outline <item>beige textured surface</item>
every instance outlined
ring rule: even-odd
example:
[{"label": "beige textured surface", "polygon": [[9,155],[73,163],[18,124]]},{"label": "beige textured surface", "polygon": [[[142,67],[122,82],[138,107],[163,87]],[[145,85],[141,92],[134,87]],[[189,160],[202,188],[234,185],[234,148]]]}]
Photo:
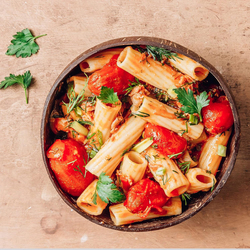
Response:
[{"label": "beige textured surface", "polygon": [[[25,104],[24,92],[20,86],[14,86],[0,92],[0,205],[0,248],[27,247],[38,248],[48,247],[73,248],[174,248],[178,247],[205,248],[239,248],[250,247],[250,182],[249,131],[250,117],[249,112],[250,86],[249,82],[250,62],[250,2],[245,0],[230,1],[176,0],[98,0],[55,0],[28,0],[24,1],[8,0],[0,0],[0,7],[0,58],[1,62],[0,73],[1,82],[9,73],[22,74],[29,69],[35,78],[35,83],[29,88],[29,105]],[[123,233],[104,228],[91,223],[70,209],[60,198],[54,189],[48,177],[43,164],[40,149],[40,122],[45,99],[58,74],[65,68],[67,64],[83,51],[99,43],[114,38],[139,35],[161,37],[178,43],[198,53],[219,70],[227,81],[234,95],[241,118],[242,128],[241,147],[235,167],[227,183],[215,200],[192,218],[174,227],[158,231],[141,233]],[[25,28],[31,29],[34,35],[49,34],[37,40],[40,47],[39,53],[25,59],[4,55],[13,34]]]}]

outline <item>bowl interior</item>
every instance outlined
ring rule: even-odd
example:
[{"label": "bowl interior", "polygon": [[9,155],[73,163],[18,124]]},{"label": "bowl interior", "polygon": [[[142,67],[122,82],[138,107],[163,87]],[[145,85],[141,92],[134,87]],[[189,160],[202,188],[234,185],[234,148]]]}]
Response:
[{"label": "bowl interior", "polygon": [[[68,205],[82,216],[95,223],[108,228],[124,231],[148,231],[160,229],[172,226],[181,222],[191,217],[199,211],[215,197],[224,185],[228,178],[233,168],[239,148],[240,130],[240,125],[239,118],[233,98],[221,74],[211,65],[197,54],[182,46],[170,41],[158,38],[142,37],[128,37],[109,41],[96,46],[82,53],[65,68],[56,80],[49,93],[46,100],[42,117],[41,132],[41,145],[43,158],[47,172],[54,186],[61,197]],[[143,222],[120,226],[115,226],[109,217],[109,213],[107,207],[104,211],[102,215],[98,216],[89,215],[76,206],[76,200],[61,189],[51,169],[50,169],[48,160],[46,156],[46,151],[53,142],[54,136],[49,126],[49,117],[55,103],[55,101],[61,94],[65,90],[66,80],[68,77],[81,72],[80,70],[79,63],[90,56],[105,49],[114,47],[132,45],[140,45],[148,45],[160,47],[183,54],[193,59],[201,64],[209,70],[209,80],[219,83],[226,95],[230,103],[234,117],[234,128],[230,139],[228,143],[228,156],[221,162],[220,171],[216,174],[217,183],[213,192],[199,193],[192,195],[192,199],[181,215],[169,217],[158,218]]]}]

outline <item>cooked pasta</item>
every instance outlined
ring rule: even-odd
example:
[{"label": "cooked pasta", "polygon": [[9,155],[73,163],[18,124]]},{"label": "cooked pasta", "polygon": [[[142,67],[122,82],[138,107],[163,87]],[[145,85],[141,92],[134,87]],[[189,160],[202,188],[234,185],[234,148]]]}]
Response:
[{"label": "cooked pasta", "polygon": [[173,197],[168,201],[166,205],[162,207],[162,212],[155,211],[151,211],[146,218],[142,218],[140,217],[136,214],[129,212],[125,206],[121,203],[115,205],[109,206],[110,216],[115,225],[119,226],[120,225],[129,224],[142,221],[146,219],[151,219],[161,217],[165,217],[169,216],[178,215],[182,213],[182,203],[180,197]]},{"label": "cooked pasta", "polygon": [[102,214],[103,211],[107,205],[107,203],[103,202],[97,194],[96,203],[94,205],[93,198],[96,188],[97,180],[94,180],[83,192],[78,198],[77,201],[77,206],[87,213],[93,215],[98,215]]},{"label": "cooked pasta", "polygon": [[167,196],[170,197],[178,196],[186,192],[189,186],[189,182],[187,179],[180,170],[178,166],[177,166],[175,162],[167,157],[165,157],[152,148],[151,148],[146,151],[147,157],[149,161],[149,168],[155,179],[160,185],[163,189]]},{"label": "cooked pasta", "polygon": [[98,177],[103,171],[106,175],[110,176],[121,161],[123,156],[123,152],[127,149],[131,147],[134,142],[140,137],[143,131],[146,122],[143,119],[132,116],[120,127],[119,131],[110,138],[103,146],[93,159],[92,158],[86,166],[86,169]]},{"label": "cooked pasta", "polygon": [[218,146],[221,145],[226,146],[232,131],[231,129],[228,131],[223,132],[225,133],[214,135],[216,136],[210,136],[206,142],[202,151],[199,161],[198,167],[205,170],[210,172],[215,175],[216,174],[223,156],[218,155]]},{"label": "cooked pasta", "polygon": [[86,59],[80,63],[80,67],[82,71],[82,72],[91,73],[102,68],[105,64],[107,64],[113,55],[118,54],[124,49],[121,48],[111,48],[113,49],[108,49],[97,53]]},{"label": "cooked pasta", "polygon": [[120,173],[124,175],[130,177],[133,182],[134,183],[135,183],[142,179],[145,173],[146,168],[148,164],[147,163],[146,159],[141,155],[138,153],[134,151],[130,151],[124,155],[124,157],[120,167]]},{"label": "cooked pasta", "polygon": [[195,61],[188,57],[181,54],[177,53],[178,57],[176,57],[173,59],[169,59],[170,65],[173,66],[182,72],[190,76],[194,79],[200,81],[204,80],[207,76],[208,76],[209,72],[206,68],[199,63]]},{"label": "cooked pasta", "polygon": [[[80,63],[80,68],[84,73],[77,72],[66,80],[65,84],[67,91],[58,97],[50,117],[50,128],[55,135],[54,142],[48,149],[47,154],[51,168],[62,190],[76,199],[76,204],[80,209],[88,214],[95,216],[101,215],[107,206],[114,225],[118,226],[155,218],[180,215],[183,207],[187,206],[191,194],[199,192],[207,192],[216,188],[216,176],[222,157],[226,157],[227,144],[232,131],[233,117],[228,100],[221,90],[210,85],[210,80],[203,81],[209,73],[202,65],[183,55],[153,46],[132,46],[113,48],[98,52]],[[202,93],[200,89],[205,89]]]},{"label": "cooked pasta", "polygon": [[186,122],[180,119],[177,119],[175,114],[178,110],[164,104],[157,100],[147,96],[144,96],[142,104],[137,110],[137,108],[132,106],[132,110],[134,114],[139,116],[141,117],[148,122],[167,128],[177,133],[181,133],[186,130],[188,130],[187,131],[186,135],[191,138],[195,139],[199,138],[203,131],[204,127],[201,123],[194,125],[191,126]]},{"label": "cooked pasta", "polygon": [[199,192],[200,191],[209,191],[216,183],[216,179],[214,175],[200,168],[191,168],[186,175],[187,178],[190,184],[190,186],[187,191],[187,193],[191,193],[190,194]]},{"label": "cooked pasta", "polygon": [[188,76],[176,71],[171,67],[169,65],[158,62],[151,58],[143,58],[142,54],[134,49],[133,50],[131,46],[127,46],[121,53],[118,59],[117,64],[118,66],[133,75],[139,79],[148,83],[156,87],[161,89],[166,90],[174,85],[179,87],[190,81],[192,83],[192,79]]}]

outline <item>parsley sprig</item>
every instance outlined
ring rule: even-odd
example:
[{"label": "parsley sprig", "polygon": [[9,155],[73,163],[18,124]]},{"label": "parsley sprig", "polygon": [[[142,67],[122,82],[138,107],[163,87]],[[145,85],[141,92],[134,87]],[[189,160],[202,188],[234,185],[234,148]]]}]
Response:
[{"label": "parsley sprig", "polygon": [[192,90],[188,89],[188,91],[187,93],[185,88],[177,88],[173,90],[177,95],[177,97],[179,101],[183,106],[182,105],[181,110],[185,112],[185,113],[194,114],[196,113],[199,114],[200,120],[200,122],[202,122],[201,109],[204,107],[208,106],[210,101],[208,98],[207,92],[205,91],[201,93],[202,94],[196,96],[196,100],[194,97],[194,94]]},{"label": "parsley sprig", "polygon": [[104,103],[118,105],[119,103],[119,99],[116,92],[115,93],[112,87],[112,89],[105,86],[102,86],[101,89],[100,95],[96,97]]},{"label": "parsley sprig", "polygon": [[16,35],[13,35],[14,39],[12,40],[11,41],[11,45],[8,46],[8,51],[7,49],[6,55],[16,55],[16,57],[20,57],[21,56],[23,58],[29,57],[33,54],[37,53],[39,49],[39,47],[37,43],[35,41],[37,38],[48,35],[46,34],[40,35],[35,37],[31,34],[30,30],[26,28],[20,32],[17,32]]},{"label": "parsley sprig", "polygon": [[30,72],[31,71],[27,71],[22,75],[18,75],[10,74],[10,76],[9,77],[5,77],[5,80],[2,81],[0,85],[0,89],[2,88],[6,89],[8,87],[17,83],[17,84],[21,85],[24,89],[25,93],[26,102],[28,105],[28,100],[27,89],[30,85],[31,84],[32,76]]},{"label": "parsley sprig", "polygon": [[189,199],[190,200],[191,199],[191,195],[187,193],[183,193],[181,196],[181,199],[184,203],[186,207],[187,204]]},{"label": "parsley sprig", "polygon": [[100,199],[106,203],[109,203],[109,201],[112,203],[120,202],[126,199],[125,195],[122,192],[118,190],[117,186],[114,184],[112,179],[103,172],[100,175],[96,185],[96,189],[94,194],[93,197],[93,202],[96,206],[97,202],[96,203],[97,193],[100,198]]}]

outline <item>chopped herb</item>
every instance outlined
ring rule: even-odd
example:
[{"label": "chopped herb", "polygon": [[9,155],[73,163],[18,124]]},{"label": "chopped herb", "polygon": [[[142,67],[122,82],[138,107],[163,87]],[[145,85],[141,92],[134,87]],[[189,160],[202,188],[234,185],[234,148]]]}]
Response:
[{"label": "chopped herb", "polygon": [[156,172],[157,177],[158,176],[165,175],[166,173],[166,169],[163,167],[161,167],[157,169]]},{"label": "chopped herb", "polygon": [[211,189],[211,193],[213,191],[215,186],[215,182],[213,178],[213,183]]},{"label": "chopped herb", "polygon": [[177,156],[181,155],[183,152],[179,152],[181,153],[171,154],[173,155],[168,155],[169,160],[170,159]]},{"label": "chopped herb", "polygon": [[106,158],[107,161],[109,161],[113,158],[111,156],[110,158]]},{"label": "chopped herb", "polygon": [[182,60],[182,58],[180,58],[177,54],[166,49],[153,46],[151,46],[147,45],[147,53],[150,55],[152,55],[153,59],[161,62],[162,60],[166,58],[175,60],[175,58],[181,59]]},{"label": "chopped herb", "polygon": [[135,77],[135,82],[130,81],[129,87],[124,90],[126,91],[125,95],[129,95],[127,94],[130,93],[134,87],[139,86],[137,85],[142,85],[144,84],[140,83],[139,79]]},{"label": "chopped herb", "polygon": [[85,179],[87,172],[86,167],[85,169],[84,167],[85,171],[84,175],[79,165],[77,165],[75,169],[74,167],[73,170],[81,173],[81,174]]},{"label": "chopped herb", "polygon": [[174,89],[174,91],[177,95],[179,102],[183,105],[180,109],[186,113],[193,114],[195,113],[199,114],[200,120],[200,122],[202,122],[201,109],[206,106],[208,106],[210,101],[208,98],[207,92],[205,91],[201,93],[202,94],[196,96],[196,100],[194,97],[194,94],[192,90],[188,89],[188,93],[184,88],[176,88],[178,89]]},{"label": "chopped herb", "polygon": [[[125,200],[126,199],[125,195],[121,192],[119,190],[115,184],[114,184],[112,179],[103,172],[100,175],[96,185],[96,189],[95,194],[97,191],[97,193],[101,200],[105,202],[105,203],[109,203],[109,201],[112,203],[121,202]],[[94,193],[93,200],[94,203],[94,199],[96,203],[96,196]]]},{"label": "chopped herb", "polygon": [[133,115],[141,117],[149,117],[150,115],[150,114],[140,111],[137,112],[139,113],[132,113]]},{"label": "chopped herb", "polygon": [[87,136],[87,139],[91,139],[96,133],[95,132]]},{"label": "chopped herb", "polygon": [[180,170],[185,174],[187,174],[190,168],[191,162],[192,161],[186,161],[188,162],[184,162],[182,163],[178,162],[179,167],[180,165]]},{"label": "chopped herb", "polygon": [[192,125],[197,125],[199,123],[198,118],[198,117],[192,114],[190,114],[189,120],[189,124]]},{"label": "chopped herb", "polygon": [[37,43],[35,41],[37,38],[48,35],[46,34],[40,35],[35,37],[32,35],[30,30],[26,28],[27,29],[23,29],[21,32],[17,32],[15,36],[14,34],[13,37],[16,39],[11,40],[11,45],[8,46],[8,51],[7,49],[6,55],[16,55],[16,57],[20,57],[21,56],[23,58],[29,57],[33,54],[37,53],[39,49],[39,47]]},{"label": "chopped herb", "polygon": [[121,155],[122,158],[126,153],[130,151],[131,147],[130,147],[126,149],[125,149]]},{"label": "chopped herb", "polygon": [[211,174],[211,170],[206,170],[206,174],[207,173]]},{"label": "chopped herb", "polygon": [[87,125],[94,126],[94,124],[93,123],[89,121],[85,121],[81,119],[78,119],[77,122],[78,122],[82,125]]},{"label": "chopped herb", "polygon": [[64,103],[64,104],[67,108],[67,113],[69,113],[77,107],[75,106],[79,106],[84,99],[85,88],[87,87],[88,81],[89,79],[87,75],[85,74],[87,78],[87,80],[83,88],[79,94],[79,95],[76,96],[76,94],[74,90],[73,85],[70,81],[69,86],[67,94],[69,101],[69,103],[62,102]]},{"label": "chopped herb", "polygon": [[101,131],[99,130],[98,129],[97,135],[99,144],[99,147],[100,149],[103,144],[103,135]]},{"label": "chopped herb", "polygon": [[222,157],[226,157],[226,155],[227,147],[223,145],[218,145],[217,154],[218,155]]},{"label": "chopped herb", "polygon": [[181,119],[188,120],[188,119],[185,115],[185,114],[178,111],[173,113],[175,114],[173,115],[175,115],[177,119]]},{"label": "chopped herb", "polygon": [[181,135],[182,137],[184,133],[188,133],[188,125],[187,120],[185,124],[186,124],[186,130],[180,130],[181,133],[182,131]]},{"label": "chopped herb", "polygon": [[72,161],[67,163],[67,165],[72,164],[78,160],[76,159]]},{"label": "chopped herb", "polygon": [[89,157],[91,158],[91,159],[95,157],[97,153],[95,150],[91,150]]},{"label": "chopped herb", "polygon": [[104,103],[112,104],[115,105],[119,105],[119,99],[117,95],[118,94],[114,92],[113,88],[109,88],[105,86],[102,86],[101,89],[100,95],[96,97]]},{"label": "chopped herb", "polygon": [[190,200],[191,199],[191,195],[186,193],[184,193],[181,195],[181,199],[184,203],[186,207],[187,204],[187,200]]},{"label": "chopped herb", "polygon": [[152,148],[157,149],[158,149],[158,145],[156,144],[155,144],[151,146]]},{"label": "chopped herb", "polygon": [[179,174],[177,171],[173,170],[172,171],[174,172],[178,174]]},{"label": "chopped herb", "polygon": [[6,89],[8,87],[17,83],[18,84],[22,86],[25,92],[26,103],[28,104],[28,101],[27,90],[31,83],[32,77],[30,71],[26,71],[23,75],[18,75],[10,74],[10,76],[9,77],[5,77],[5,80],[2,81],[0,85],[0,89],[2,88]]}]

